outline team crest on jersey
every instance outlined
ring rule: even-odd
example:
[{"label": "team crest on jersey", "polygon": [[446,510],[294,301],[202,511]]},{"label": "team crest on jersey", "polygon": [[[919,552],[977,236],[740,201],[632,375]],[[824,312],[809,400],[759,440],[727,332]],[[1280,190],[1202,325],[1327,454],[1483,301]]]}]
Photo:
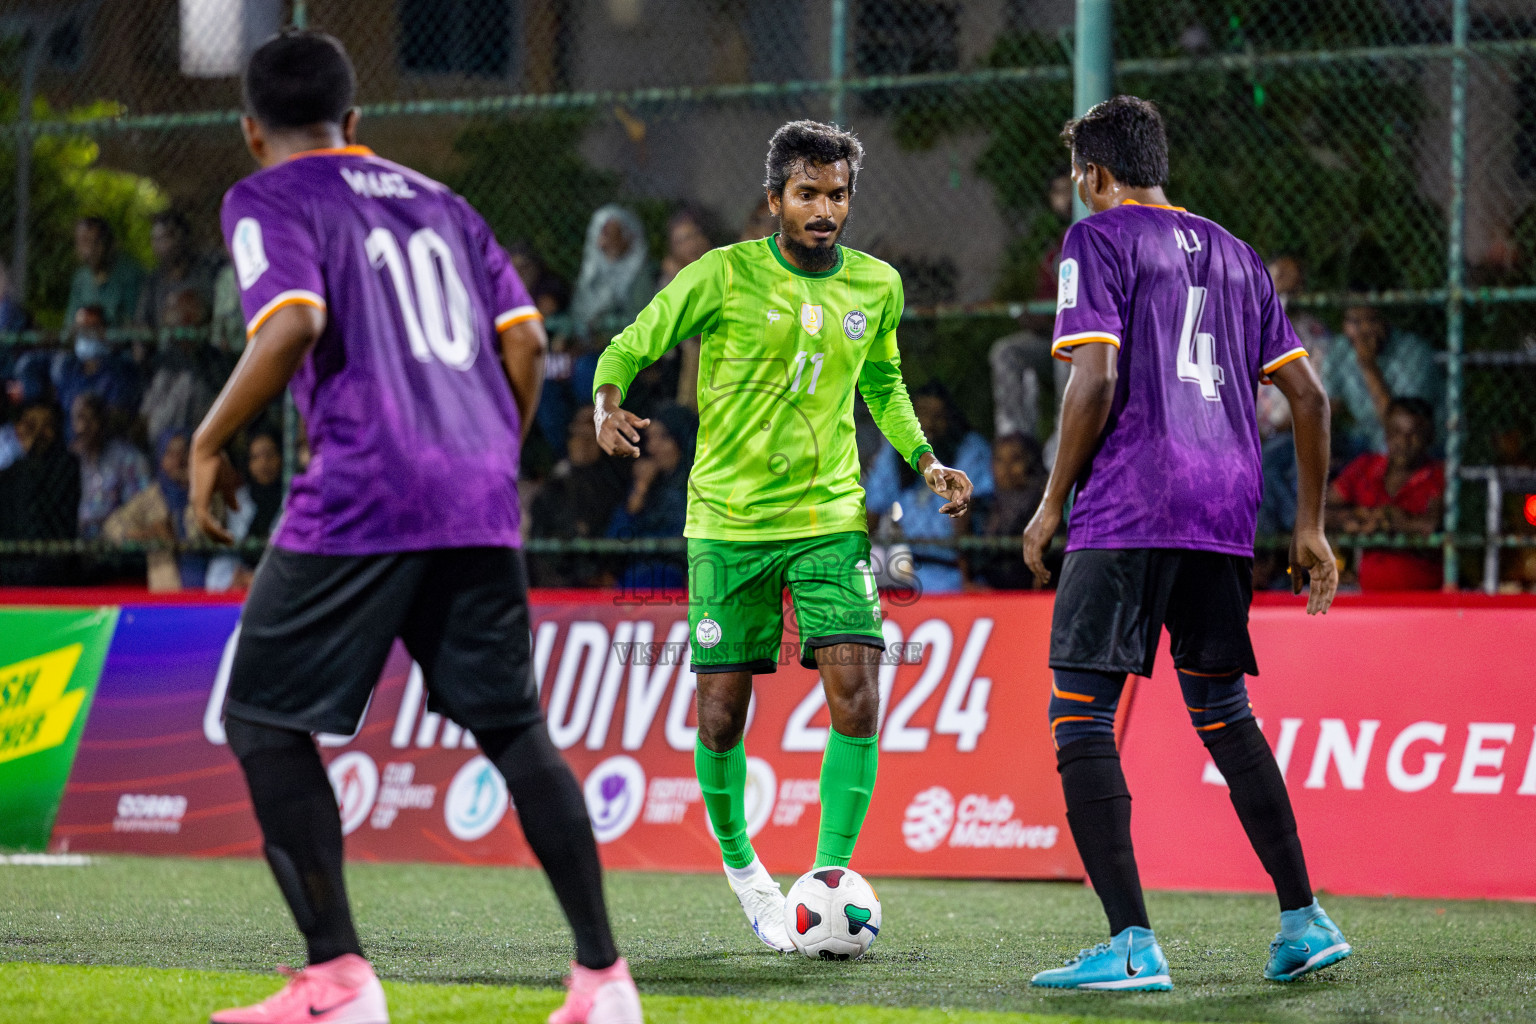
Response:
[{"label": "team crest on jersey", "polygon": [[1073,258],[1061,259],[1059,270],[1058,303],[1057,307],[1058,311],[1073,308],[1077,305],[1078,289],[1080,279],[1078,262]]},{"label": "team crest on jersey", "polygon": [[855,309],[846,314],[842,321],[845,334],[850,340],[857,341],[863,337],[867,326],[867,317],[862,311]]},{"label": "team crest on jersey", "polygon": [[803,302],[800,313],[800,321],[804,330],[813,335],[819,332],[823,324],[823,313],[822,306]]},{"label": "team crest on jersey", "polygon": [[255,218],[245,217],[237,222],[231,240],[231,251],[242,291],[249,289],[270,266],[265,252],[261,226]]},{"label": "team crest on jersey", "polygon": [[705,649],[712,648],[720,642],[722,634],[722,630],[718,622],[706,616],[698,622],[695,633],[698,644]]}]

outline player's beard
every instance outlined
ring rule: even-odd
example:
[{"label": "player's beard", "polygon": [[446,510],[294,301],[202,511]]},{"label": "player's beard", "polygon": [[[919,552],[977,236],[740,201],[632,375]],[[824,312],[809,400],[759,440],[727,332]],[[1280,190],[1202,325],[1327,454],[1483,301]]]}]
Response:
[{"label": "player's beard", "polygon": [[796,265],[811,273],[819,273],[831,269],[837,261],[836,247],[846,227],[846,219],[825,247],[805,244],[781,231],[781,238],[786,251]]}]

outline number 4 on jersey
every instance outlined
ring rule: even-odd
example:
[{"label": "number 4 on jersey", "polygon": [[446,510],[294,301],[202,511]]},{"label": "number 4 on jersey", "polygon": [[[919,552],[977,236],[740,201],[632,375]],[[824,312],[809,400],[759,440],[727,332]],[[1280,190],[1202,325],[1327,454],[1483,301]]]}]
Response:
[{"label": "number 4 on jersey", "polygon": [[1177,354],[1177,375],[1180,380],[1199,384],[1202,395],[1207,401],[1221,401],[1217,388],[1225,383],[1223,368],[1214,361],[1214,335],[1199,332],[1207,294],[1207,288],[1190,286]]}]

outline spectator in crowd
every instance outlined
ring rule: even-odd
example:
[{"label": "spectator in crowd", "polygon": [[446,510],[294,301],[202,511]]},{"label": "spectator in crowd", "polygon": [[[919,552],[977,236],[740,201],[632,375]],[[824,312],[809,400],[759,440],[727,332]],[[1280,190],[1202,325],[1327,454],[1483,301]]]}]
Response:
[{"label": "spectator in crowd", "polygon": [[633,212],[616,204],[608,204],[595,211],[588,228],[582,264],[574,290],[571,311],[576,336],[590,347],[601,348],[610,336],[629,324],[655,293],[655,275],[647,251],[643,225]]},{"label": "spectator in crowd", "polygon": [[122,433],[137,412],[140,390],[137,373],[131,362],[111,350],[106,340],[107,318],[101,306],[90,304],[78,308],[73,315],[74,339],[72,352],[57,358],[53,368],[53,382],[61,406],[72,410],[75,399],[81,394],[92,393],[102,397],[108,412],[109,432]]},{"label": "spectator in crowd", "polygon": [[14,295],[8,266],[0,260],[0,333],[11,333],[27,330],[30,320],[20,296]]},{"label": "spectator in crowd", "polygon": [[140,410],[149,437],[159,437],[170,431],[194,429],[201,421],[218,393],[224,377],[215,352],[197,337],[178,330],[184,328],[201,328],[207,325],[207,308],[196,291],[184,290],[168,295],[161,316],[162,329],[174,332],[167,342],[145,392]]},{"label": "spectator in crowd", "polygon": [[[675,404],[657,409],[643,433],[643,454],[633,465],[631,486],[626,501],[616,510],[608,531],[610,537],[665,538],[682,536],[686,521],[688,477],[695,449],[697,422],[691,411]],[[684,586],[683,563],[672,558],[636,559],[626,567],[621,583],[626,591],[645,589],[674,589]]]},{"label": "spectator in crowd", "polygon": [[[1257,397],[1257,412],[1261,443],[1263,494],[1258,514],[1258,535],[1262,538],[1289,534],[1294,526],[1296,510],[1297,467],[1289,404],[1276,386],[1261,382]],[[1281,254],[1266,264],[1271,280],[1301,344],[1307,349],[1311,361],[1320,374],[1325,372],[1330,335],[1325,325],[1312,313],[1287,309],[1289,299],[1305,290],[1305,273],[1299,258],[1290,254]]]},{"label": "spectator in crowd", "polygon": [[[1353,534],[1401,534],[1427,536],[1441,528],[1445,479],[1444,464],[1428,456],[1434,436],[1434,408],[1421,397],[1391,399],[1386,410],[1386,454],[1366,453],[1353,460],[1332,484],[1328,529]],[[1441,556],[1412,550],[1366,550],[1360,559],[1359,578],[1362,591],[1439,589],[1442,581]]]},{"label": "spectator in crowd", "polygon": [[[1049,383],[1053,394],[1052,410],[1057,409],[1070,371],[1070,363],[1051,359],[1051,340],[1054,318],[1026,313],[1019,318],[1020,330],[996,340],[988,353],[993,378],[995,437],[1017,434],[1033,438],[1041,436],[1041,391]],[[1052,177],[1046,193],[1046,209],[1037,222],[1036,231],[1049,230],[1049,242],[1038,263],[1033,298],[1037,301],[1055,301],[1058,294],[1060,253],[1066,229],[1071,223],[1073,189],[1069,172],[1064,171]],[[1048,466],[1053,459],[1055,444],[1054,431],[1044,448]]]},{"label": "spectator in crowd", "polygon": [[20,411],[32,404],[49,401],[52,391],[49,369],[49,354],[44,351],[22,353],[11,366],[6,376],[4,406],[16,412],[17,421],[13,423],[11,415],[5,416],[0,424],[0,470],[6,469],[26,454],[18,435]]},{"label": "spectator in crowd", "polygon": [[102,536],[114,542],[134,541],[161,545],[147,552],[149,590],[158,592],[205,587],[210,559],[201,555],[175,553],[175,545],[188,539],[189,469],[190,433],[186,431],[170,431],[162,436],[156,446],[156,475],[152,484],[108,517],[103,526]]},{"label": "spectator in crowd", "polygon": [[[980,534],[989,538],[1006,538],[1016,542],[1044,496],[1048,472],[1043,462],[1042,446],[1035,438],[1020,434],[1000,436],[992,445],[992,470],[995,493],[977,504],[974,515]],[[975,582],[999,589],[1030,589],[1034,587],[1032,575],[1027,569],[1015,544],[1014,551],[987,551],[973,560]]]},{"label": "spectator in crowd", "polygon": [[73,323],[78,310],[86,306],[99,306],[107,328],[130,327],[137,311],[143,280],[142,270],[129,257],[117,251],[112,227],[101,217],[84,217],[75,226],[75,249],[79,265],[72,279],[65,316],[65,323]]},{"label": "spectator in crowd", "polygon": [[184,215],[175,210],[166,210],[156,215],[152,222],[151,243],[157,262],[155,268],[146,278],[140,294],[136,318],[138,325],[158,330],[162,325],[162,315],[174,294],[188,292],[196,295],[205,309],[212,309],[217,268],[213,262],[200,257],[193,247],[191,227]]},{"label": "spectator in crowd", "polygon": [[261,431],[251,437],[247,453],[247,470],[245,482],[237,493],[239,508],[230,513],[231,532],[237,540],[269,538],[284,507],[285,493],[282,478],[282,452],[279,436],[269,431]]},{"label": "spectator in crowd", "polygon": [[74,439],[70,446],[80,463],[80,499],[78,509],[78,536],[85,540],[95,540],[101,536],[103,524],[111,514],[150,485],[150,472],[148,462],[138,449],[121,439],[110,435],[107,422],[107,407],[101,396],[87,391],[75,397],[71,410]]},{"label": "spectator in crowd", "polygon": [[[604,458],[593,428],[593,407],[590,403],[577,410],[568,428],[567,457],[557,465],[534,499],[530,511],[531,535],[538,538],[585,539],[604,537],[613,516],[629,492],[628,465],[624,460]],[[535,560],[531,564],[537,586],[588,586],[600,583],[604,574],[602,560],[588,556],[563,556],[554,560]]]},{"label": "spectator in crowd", "polygon": [[[666,287],[682,269],[700,258],[713,247],[705,226],[705,217],[697,210],[686,207],[673,214],[668,223],[668,250],[662,262],[657,284],[659,290]],[[654,384],[665,385],[675,373],[675,386],[666,398],[692,410],[697,410],[697,384],[701,339],[696,336],[685,340],[656,363],[642,371],[636,382],[649,373],[655,379]]]},{"label": "spectator in crowd", "polygon": [[738,241],[751,241],[768,237],[778,231],[779,225],[778,219],[773,215],[766,197],[759,199],[746,219],[739,237]]},{"label": "spectator in crowd", "polygon": [[1431,346],[1417,335],[1391,327],[1379,309],[1362,305],[1347,308],[1344,315],[1344,333],[1347,344],[1332,344],[1321,375],[1332,404],[1336,420],[1343,418],[1342,430],[1336,422],[1335,435],[1344,441],[1347,455],[1385,451],[1385,419],[1394,396],[1421,398],[1430,404],[1435,422],[1440,422],[1444,399],[1444,377]]},{"label": "spectator in crowd", "polygon": [[214,277],[210,330],[210,344],[220,355],[237,357],[244,349],[247,340],[246,329],[235,272],[231,264],[223,264]]},{"label": "spectator in crowd", "polygon": [[540,313],[546,318],[553,317],[565,312],[570,302],[570,290],[565,280],[549,269],[542,259],[528,243],[515,242],[507,247],[507,253],[519,277],[523,282]]},{"label": "spectator in crowd", "polygon": [[[80,503],[80,472],[76,458],[69,452],[63,440],[58,407],[47,401],[32,401],[22,409],[16,423],[16,434],[24,455],[0,473],[0,539],[36,541],[74,539]],[[10,585],[49,585],[69,582],[73,564],[71,559],[25,557],[0,559],[0,581]]]},{"label": "spectator in crowd", "polygon": [[580,270],[570,308],[571,337],[553,341],[546,367],[546,378],[536,416],[541,431],[558,460],[565,456],[566,430],[576,407],[590,401],[598,354],[613,334],[629,324],[654,294],[655,275],[646,248],[643,226],[634,213],[614,203],[598,208],[590,221]]},{"label": "spectator in crowd", "polygon": [[[867,511],[875,518],[890,513],[894,505],[901,505],[898,523],[901,534],[908,542],[956,537],[972,532],[971,515],[952,518],[939,511],[945,500],[933,493],[917,473],[903,462],[887,442],[865,482]],[[936,457],[945,465],[964,471],[971,479],[977,501],[989,499],[994,493],[991,449],[984,437],[972,430],[946,388],[939,381],[930,381],[913,394],[913,408]],[[955,548],[911,544],[916,577],[924,593],[956,592],[971,582],[968,560]]]}]

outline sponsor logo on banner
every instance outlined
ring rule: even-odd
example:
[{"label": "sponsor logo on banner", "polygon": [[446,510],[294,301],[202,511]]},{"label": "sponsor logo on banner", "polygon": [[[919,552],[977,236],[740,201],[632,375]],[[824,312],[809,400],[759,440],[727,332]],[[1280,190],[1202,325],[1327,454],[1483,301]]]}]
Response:
[{"label": "sponsor logo on banner", "polygon": [[748,838],[755,837],[769,821],[773,813],[777,789],[777,777],[771,765],[761,758],[749,757],[747,761],[747,774],[745,786],[744,805]]},{"label": "sponsor logo on banner", "polygon": [[392,825],[401,810],[429,810],[434,803],[436,792],[435,785],[413,783],[416,766],[410,762],[387,763],[383,770],[382,786],[370,819],[371,826],[376,829],[387,829]]},{"label": "sponsor logo on banner", "polygon": [[178,833],[188,805],[187,797],[179,795],[157,795],[123,794],[117,802],[113,830],[117,832]]},{"label": "sponsor logo on banner", "polygon": [[780,783],[778,797],[774,807],[772,821],[775,826],[788,827],[798,824],[807,806],[819,804],[819,779],[803,779],[785,779]]},{"label": "sponsor logo on banner", "polygon": [[475,841],[489,834],[502,820],[510,804],[510,798],[502,776],[489,759],[482,755],[469,760],[454,775],[444,799],[444,820],[451,834],[462,841]]},{"label": "sponsor logo on banner", "polygon": [[87,694],[85,688],[65,692],[84,647],[77,643],[52,652],[0,667],[0,763],[49,750],[62,745],[68,737]]},{"label": "sponsor logo on banner", "polygon": [[683,822],[689,806],[701,800],[701,789],[695,776],[682,777],[658,777],[651,779],[647,791],[644,820],[648,824],[676,825]]},{"label": "sponsor logo on banner", "polygon": [[915,852],[928,852],[937,848],[947,836],[954,822],[955,806],[951,793],[943,787],[935,786],[916,794],[905,812],[902,832],[907,846]]},{"label": "sponsor logo on banner", "polygon": [[1015,802],[1006,794],[995,798],[982,794],[967,794],[957,805],[950,791],[936,785],[917,794],[907,808],[903,825],[903,836],[909,848],[916,852],[930,852],[946,842],[952,848],[988,849],[1049,849],[1055,846],[1060,834],[1059,826],[1052,825],[1026,825],[1014,816]]},{"label": "sponsor logo on banner", "polygon": [[627,833],[640,816],[646,785],[646,776],[639,762],[627,755],[616,755],[599,763],[588,776],[584,785],[584,794],[595,837],[601,843],[612,842]]},{"label": "sponsor logo on banner", "polygon": [[328,776],[337,800],[344,835],[350,834],[362,825],[373,808],[379,787],[379,772],[373,759],[367,754],[360,751],[349,751],[336,758],[328,767]]}]

